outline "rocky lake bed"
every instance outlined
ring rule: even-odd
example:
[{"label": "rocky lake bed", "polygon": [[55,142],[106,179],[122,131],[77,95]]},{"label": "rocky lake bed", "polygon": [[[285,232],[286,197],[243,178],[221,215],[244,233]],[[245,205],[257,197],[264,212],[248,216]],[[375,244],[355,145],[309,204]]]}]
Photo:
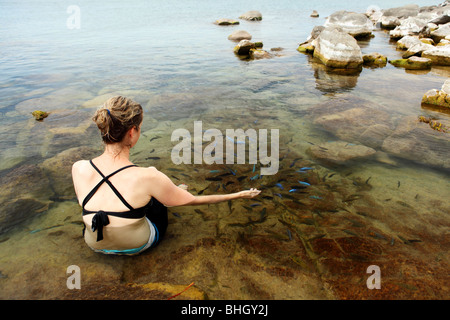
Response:
[{"label": "rocky lake bed", "polygon": [[[221,70],[192,90],[181,90],[178,82],[164,92],[159,80],[129,76],[129,87],[108,78],[89,86],[73,77],[54,75],[30,80],[51,85],[62,82],[70,84],[47,91],[47,85],[30,92],[3,115],[20,116],[20,122],[3,124],[0,134],[12,140],[1,148],[0,195],[0,298],[5,299],[169,299],[182,292],[176,299],[254,299],[259,300],[342,299],[448,299],[450,182],[450,8],[447,1],[427,8],[414,5],[363,12],[337,11],[324,18],[319,10],[307,17],[324,23],[313,28],[308,39],[298,39],[298,46],[293,48],[274,46],[269,50],[259,28],[272,18],[255,11],[211,21],[209,27],[222,30],[224,48],[240,63],[242,75],[223,79]],[[227,193],[254,187],[262,189],[261,197],[206,206],[169,208],[169,228],[163,243],[156,248],[135,257],[98,255],[85,245],[82,235],[81,211],[73,190],[70,171],[75,160],[94,158],[103,149],[91,117],[96,108],[108,98],[119,93],[142,103],[148,119],[144,121],[141,139],[131,153],[132,162],[144,166],[153,165],[170,177],[175,184],[186,183],[193,194]],[[193,120],[202,120],[205,126],[216,128],[280,128],[280,164],[278,174],[271,176],[257,176],[261,164],[173,165],[170,158],[172,131],[177,128],[192,128]],[[67,266],[78,265],[82,271],[82,290],[67,289]],[[369,290],[366,284],[370,265],[380,266],[382,278],[381,290]],[[301,72],[280,67],[298,55],[307,60]],[[36,111],[46,112],[46,116],[38,119],[31,114]],[[421,77],[435,86],[423,89]]]}]

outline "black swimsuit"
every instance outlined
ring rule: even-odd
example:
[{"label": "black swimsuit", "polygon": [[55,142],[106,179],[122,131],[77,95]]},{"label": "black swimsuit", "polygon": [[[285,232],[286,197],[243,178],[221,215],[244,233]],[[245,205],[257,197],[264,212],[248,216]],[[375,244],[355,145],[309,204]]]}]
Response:
[{"label": "black swimsuit", "polygon": [[[91,191],[85,198],[82,204],[83,215],[91,214],[95,214],[92,220],[92,230],[93,232],[97,230],[97,241],[101,241],[103,238],[103,227],[109,224],[108,215],[124,218],[137,219],[147,217],[154,225],[159,235],[153,246],[156,246],[161,240],[167,228],[168,223],[167,208],[156,199],[153,196],[145,206],[135,209],[130,205],[128,203],[108,179],[117,173],[127,168],[137,166],[135,165],[130,165],[120,168],[106,177],[93,163],[90,159],[90,163],[94,168],[103,178]],[[107,183],[116,195],[129,210],[124,212],[98,211],[90,211],[85,209],[85,206],[99,188],[105,181]]]}]

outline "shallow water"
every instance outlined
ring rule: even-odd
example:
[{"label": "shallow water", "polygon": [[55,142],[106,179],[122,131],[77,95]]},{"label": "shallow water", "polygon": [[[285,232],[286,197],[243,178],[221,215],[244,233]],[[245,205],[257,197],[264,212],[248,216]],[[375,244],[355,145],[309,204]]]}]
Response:
[{"label": "shallow water", "polygon": [[[81,9],[81,29],[66,29],[67,5],[56,2],[13,1],[4,3],[0,61],[1,123],[0,174],[2,210],[0,245],[0,285],[2,298],[48,299],[166,299],[194,281],[195,285],[180,298],[199,298],[188,295],[197,290],[211,299],[448,299],[449,198],[449,134],[430,132],[415,120],[421,114],[449,120],[449,114],[422,108],[419,101],[427,90],[440,87],[450,73],[449,67],[432,68],[429,72],[406,72],[389,65],[379,69],[363,69],[359,75],[331,75],[309,57],[296,51],[297,45],[306,39],[314,25],[322,25],[327,14],[343,9],[363,12],[371,3],[323,2],[321,6],[292,1],[264,2],[258,5],[229,1],[225,3],[167,1],[158,5],[131,5],[118,2],[98,3],[78,2]],[[136,257],[111,257],[92,253],[81,238],[80,209],[74,198],[69,166],[80,158],[93,158],[103,150],[90,119],[94,110],[110,96],[120,94],[129,96],[142,104],[146,112],[141,139],[132,152],[132,161],[141,166],[155,166],[177,183],[186,183],[194,194],[226,193],[253,187],[263,190],[259,198],[206,206],[169,208],[169,232],[160,247]],[[183,127],[193,133],[193,123],[201,119],[204,129],[280,129],[280,165],[278,174],[251,180],[261,169],[250,164],[175,166],[170,159],[172,130]],[[377,153],[367,158],[338,164],[320,161],[311,156],[310,147],[339,139],[355,145],[368,140]],[[264,48],[284,47],[279,56],[269,60],[241,61],[231,52],[235,43],[226,39],[234,29],[245,29],[264,44]],[[379,52],[393,59],[401,56],[385,31],[375,30],[375,38],[359,42],[364,53]],[[371,114],[381,116],[374,124],[391,126],[392,145],[398,142],[398,149],[385,147],[377,132],[364,141],[360,133],[374,123]],[[241,21],[240,26],[218,27],[212,21],[221,17],[235,18],[249,9],[259,9],[264,20],[258,23]],[[317,118],[362,107],[369,116],[346,120],[331,129]],[[67,266],[79,265],[82,273],[82,290],[67,290]],[[368,266],[377,265],[381,268],[382,290],[368,290],[366,283]],[[29,114],[37,108],[52,112],[43,122],[36,122]],[[298,179],[311,185],[293,193],[288,191],[299,186]],[[314,8],[321,14],[318,20],[308,17]],[[204,179],[227,173],[218,181]],[[386,1],[378,5],[383,8],[395,6]],[[304,172],[295,172],[302,167],[315,168]],[[413,142],[416,148],[402,149]],[[436,3],[423,1],[419,5],[431,5]],[[416,140],[408,140],[409,132]]]}]

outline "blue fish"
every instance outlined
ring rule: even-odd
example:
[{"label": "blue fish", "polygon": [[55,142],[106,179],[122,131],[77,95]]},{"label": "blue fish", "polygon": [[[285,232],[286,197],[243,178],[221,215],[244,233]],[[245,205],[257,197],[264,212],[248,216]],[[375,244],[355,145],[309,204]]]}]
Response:
[{"label": "blue fish", "polygon": [[289,190],[289,192],[295,192],[299,190],[300,189],[293,189]]},{"label": "blue fish", "polygon": [[216,173],[221,172],[221,170],[211,170],[210,173]]},{"label": "blue fish", "polygon": [[300,172],[308,170],[312,170],[315,168],[309,167],[304,167],[300,168],[297,172]]},{"label": "blue fish", "polygon": [[280,188],[280,189],[284,190],[284,187],[279,183],[274,184]]},{"label": "blue fish", "polygon": [[253,167],[253,172],[255,172],[256,164],[254,164]]},{"label": "blue fish", "polygon": [[234,142],[232,143],[241,144],[245,144],[245,141],[241,141],[237,140],[236,141],[232,138],[228,136],[225,137],[228,139],[228,140]]},{"label": "blue fish", "polygon": [[259,174],[256,175],[250,178],[251,180],[255,180],[256,179],[259,177]]},{"label": "blue fish", "polygon": [[273,194],[279,197],[282,198],[282,195],[279,193],[275,193]]},{"label": "blue fish", "polygon": [[289,240],[292,240],[292,235],[289,229],[287,229],[287,234],[289,238]]},{"label": "blue fish", "polygon": [[299,183],[303,185],[310,186],[310,184],[306,182],[300,181],[298,181]]},{"label": "blue fish", "polygon": [[322,199],[322,197],[314,196],[310,196],[311,199]]},{"label": "blue fish", "polygon": [[261,204],[259,203],[253,203],[255,204],[250,204],[250,207],[261,206]]},{"label": "blue fish", "polygon": [[234,175],[236,175],[235,171],[234,171],[231,169],[228,170]]}]

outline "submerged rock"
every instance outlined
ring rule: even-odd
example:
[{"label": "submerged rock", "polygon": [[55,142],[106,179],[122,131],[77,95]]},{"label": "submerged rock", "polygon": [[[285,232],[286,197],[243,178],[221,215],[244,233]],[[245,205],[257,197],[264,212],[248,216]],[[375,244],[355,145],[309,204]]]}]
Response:
[{"label": "submerged rock", "polygon": [[309,148],[309,151],[314,158],[333,163],[341,163],[358,158],[366,157],[374,154],[377,152],[372,148],[347,142],[345,141],[332,141],[313,146]]},{"label": "submerged rock", "polygon": [[431,67],[431,59],[413,56],[407,59],[390,60],[389,62],[393,65],[397,67],[401,67],[406,69],[409,70],[419,70],[430,69]]},{"label": "submerged rock", "polygon": [[389,137],[385,139],[382,146],[382,150],[396,156],[416,162],[446,169],[450,169],[450,163],[448,160],[448,151],[450,148],[450,139],[448,134],[434,130],[427,124],[419,122],[416,117],[412,116],[401,120],[397,127]]},{"label": "submerged rock", "polygon": [[373,23],[365,14],[345,11],[339,11],[330,15],[326,20],[324,26],[325,28],[330,27],[341,27],[342,31],[347,33],[356,38],[360,38],[370,36],[373,30]]},{"label": "submerged rock", "polygon": [[229,40],[237,41],[246,40],[251,40],[252,38],[251,34],[244,30],[238,30],[236,31],[235,31],[230,35],[228,37]]},{"label": "submerged rock", "polygon": [[345,95],[327,102],[316,105],[307,110],[312,114],[314,124],[319,124],[322,128],[336,136],[340,139],[354,143],[358,142],[372,148],[379,148],[382,144],[384,139],[389,136],[395,127],[390,113],[382,106],[361,98],[356,97],[352,95]]},{"label": "submerged rock", "polygon": [[250,21],[261,21],[262,19],[262,15],[259,11],[253,10],[255,11],[249,11],[241,15],[239,18],[242,19]]},{"label": "submerged rock", "polygon": [[355,69],[360,69],[363,63],[363,60],[361,50],[355,38],[350,35],[339,28],[333,27],[329,28],[325,28],[316,39],[313,40],[312,44],[314,47],[314,57],[320,60],[325,65],[332,68]]},{"label": "submerged rock", "polygon": [[0,178],[0,184],[2,187],[0,193],[0,206],[3,208],[0,211],[0,234],[10,229],[27,221],[31,221],[34,216],[38,213],[46,210],[51,202],[49,199],[53,196],[53,189],[48,178],[42,169],[35,165],[22,165],[8,172]]}]

